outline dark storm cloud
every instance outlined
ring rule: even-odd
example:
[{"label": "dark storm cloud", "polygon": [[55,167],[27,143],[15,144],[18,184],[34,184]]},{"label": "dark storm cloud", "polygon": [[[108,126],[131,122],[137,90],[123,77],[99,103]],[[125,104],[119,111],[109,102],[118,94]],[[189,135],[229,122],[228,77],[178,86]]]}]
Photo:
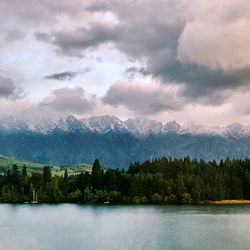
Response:
[{"label": "dark storm cloud", "polygon": [[10,78],[8,78],[0,76],[0,98],[6,98],[15,97],[16,93],[16,88],[14,83],[12,79]]},{"label": "dark storm cloud", "polygon": [[[227,72],[220,69],[214,70],[203,66],[188,64],[183,64],[178,62],[166,63],[163,68],[158,64],[151,73],[159,77],[164,81],[182,83],[184,83],[184,88],[182,92],[184,96],[192,97],[196,98],[205,96],[206,97],[216,92],[221,92],[221,97],[225,97],[223,94],[223,90],[232,89],[246,85],[248,85],[250,80],[250,68],[248,67],[238,70],[234,70]],[[224,100],[219,98],[218,100],[218,104]]]}]

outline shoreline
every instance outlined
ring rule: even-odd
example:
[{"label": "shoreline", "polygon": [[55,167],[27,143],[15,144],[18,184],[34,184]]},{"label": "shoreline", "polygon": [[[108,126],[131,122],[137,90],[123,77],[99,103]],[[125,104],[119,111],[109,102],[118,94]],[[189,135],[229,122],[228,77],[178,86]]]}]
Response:
[{"label": "shoreline", "polygon": [[223,204],[221,205],[232,204],[250,204],[250,200],[220,200],[222,201],[217,201],[209,202],[209,204],[213,204],[218,205]]},{"label": "shoreline", "polygon": [[180,206],[187,205],[195,206],[212,205],[233,205],[242,204],[242,205],[246,204],[250,204],[250,200],[222,200],[220,201],[210,201],[202,202],[198,204],[192,203],[188,204],[176,203],[97,203],[87,202],[83,203],[77,202],[60,202],[56,203],[50,202],[52,203],[43,202],[39,203],[25,202],[24,203],[20,202],[6,203],[0,202],[0,205],[8,204],[9,205],[22,205],[20,204],[29,205],[54,205],[67,204],[86,205],[103,205],[107,206],[112,205],[112,206],[116,205],[120,206],[121,205],[146,205],[144,206],[150,205],[148,206],[155,205],[161,205],[159,206],[166,205],[176,205]]}]

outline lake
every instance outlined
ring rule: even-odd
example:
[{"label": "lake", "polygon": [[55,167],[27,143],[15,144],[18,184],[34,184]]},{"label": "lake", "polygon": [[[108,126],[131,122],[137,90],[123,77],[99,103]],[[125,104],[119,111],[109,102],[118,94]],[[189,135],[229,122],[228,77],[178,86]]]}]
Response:
[{"label": "lake", "polygon": [[160,206],[147,206],[75,205],[71,204],[49,205],[5,205],[0,205],[0,250],[7,250],[19,249],[28,250],[78,250],[99,249],[103,250],[122,249],[144,250],[149,249],[219,249],[221,250],[250,249],[250,205],[229,205],[183,206],[172,205]]}]

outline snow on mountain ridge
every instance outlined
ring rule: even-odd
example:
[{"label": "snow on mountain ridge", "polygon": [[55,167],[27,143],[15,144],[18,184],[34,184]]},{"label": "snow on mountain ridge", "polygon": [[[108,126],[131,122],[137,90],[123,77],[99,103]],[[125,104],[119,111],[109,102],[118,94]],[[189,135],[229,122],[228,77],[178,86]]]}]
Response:
[{"label": "snow on mountain ridge", "polygon": [[181,127],[180,124],[179,124],[175,121],[170,121],[172,122],[167,122],[163,127],[163,132],[168,133],[168,132],[173,133],[179,133]]},{"label": "snow on mountain ridge", "polygon": [[145,118],[140,118],[130,119],[123,121],[114,116],[96,116],[79,120],[72,115],[61,118],[47,118],[24,120],[10,116],[11,117],[2,117],[0,120],[0,130],[10,130],[8,131],[26,130],[43,134],[51,133],[55,130],[66,131],[64,132],[85,131],[90,131],[100,133],[106,133],[114,131],[124,132],[128,132],[137,136],[145,136],[151,134],[171,133],[182,134],[189,134],[200,135],[198,134],[213,135],[237,137],[250,135],[250,126],[244,126],[238,123],[231,124],[225,127],[215,126],[198,125],[193,123],[180,124],[175,121],[171,121],[164,124],[163,123]]},{"label": "snow on mountain ridge", "polygon": [[247,135],[249,135],[250,133],[250,126],[244,126],[238,123],[234,123],[229,125],[225,128],[226,130],[226,132],[232,136],[237,138],[240,137]]},{"label": "snow on mountain ridge", "polygon": [[199,134],[214,135],[218,135],[222,136],[225,135],[226,131],[224,127],[215,126],[199,125],[195,124],[191,122],[190,122],[182,125],[180,129],[180,134]]},{"label": "snow on mountain ridge", "polygon": [[151,134],[157,134],[161,132],[163,127],[162,123],[154,120],[152,120],[145,118],[138,118],[134,119],[129,119],[124,122],[127,127],[128,130],[134,134],[144,134],[142,135]]},{"label": "snow on mountain ridge", "polygon": [[126,130],[126,127],[123,122],[116,117],[114,116],[109,116],[105,115],[107,116],[96,116],[85,119],[80,120],[81,122],[87,126],[93,131],[95,131],[101,133],[106,133],[110,131],[119,130],[121,131]]},{"label": "snow on mountain ridge", "polygon": [[29,129],[29,128],[28,124],[24,121],[12,116],[7,117],[5,116],[0,119],[0,124],[2,128],[2,129],[9,130],[16,130],[25,129]]}]

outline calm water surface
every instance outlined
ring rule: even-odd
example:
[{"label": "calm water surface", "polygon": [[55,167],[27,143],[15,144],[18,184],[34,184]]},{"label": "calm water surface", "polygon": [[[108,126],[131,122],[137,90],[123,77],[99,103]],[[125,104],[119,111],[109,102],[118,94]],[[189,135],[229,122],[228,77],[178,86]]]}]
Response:
[{"label": "calm water surface", "polygon": [[103,250],[122,249],[144,250],[149,249],[216,249],[223,250],[250,249],[250,205],[186,206],[101,206],[64,204],[62,205],[0,205],[0,249],[3,250],[21,249],[26,250],[89,250],[99,249]]}]

